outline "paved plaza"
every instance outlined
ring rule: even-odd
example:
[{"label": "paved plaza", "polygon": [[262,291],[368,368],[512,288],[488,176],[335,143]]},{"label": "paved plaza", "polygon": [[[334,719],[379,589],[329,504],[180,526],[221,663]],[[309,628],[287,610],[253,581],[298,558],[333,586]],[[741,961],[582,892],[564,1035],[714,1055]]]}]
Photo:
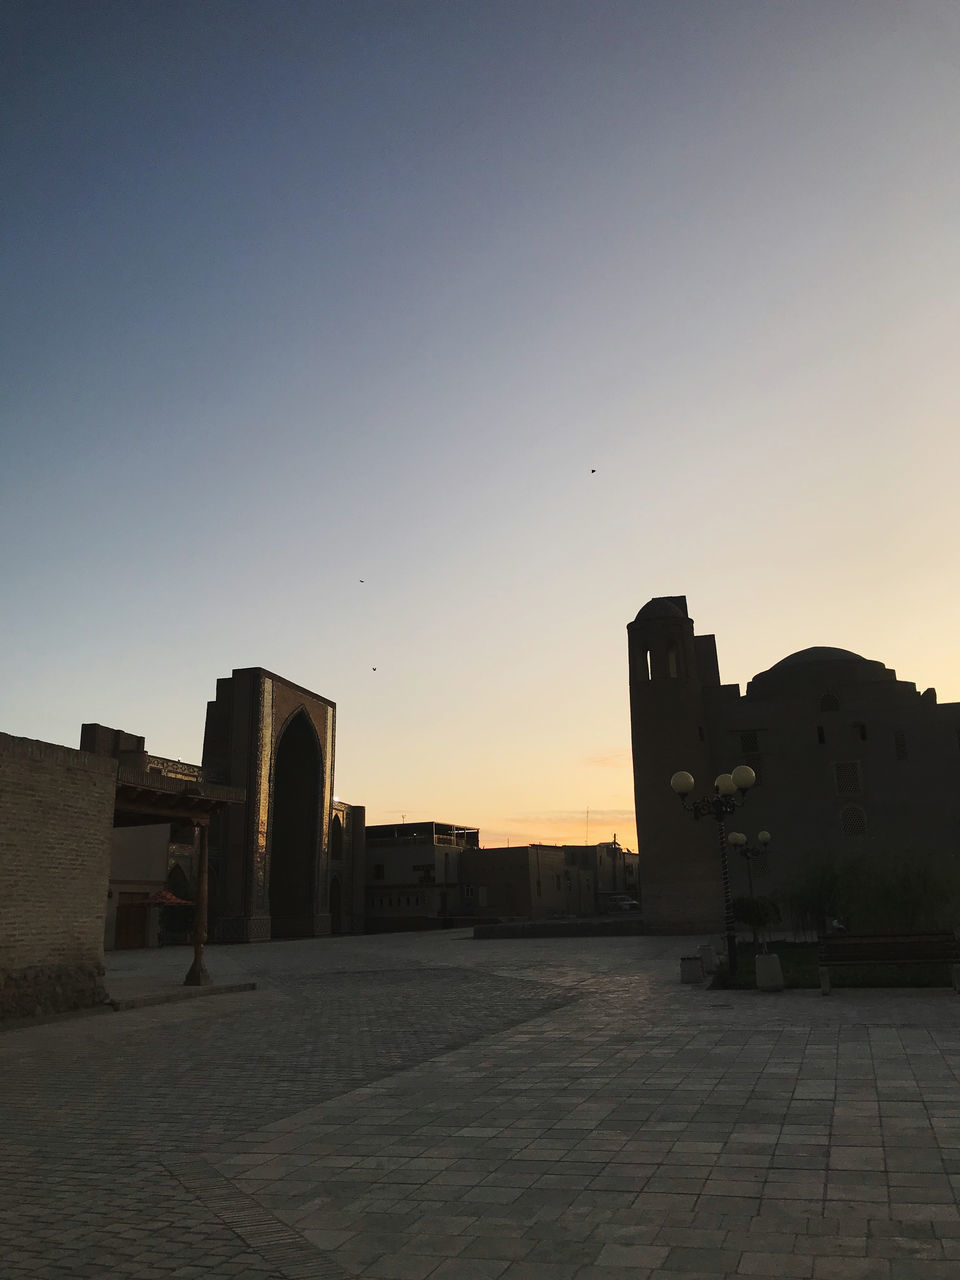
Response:
[{"label": "paved plaza", "polygon": [[[67,1278],[318,1280],[719,1280],[723,1277],[901,1280],[960,1279],[960,1002],[950,991],[716,992],[679,984],[679,957],[691,941],[643,937],[480,941],[458,931],[210,948],[209,968],[219,982],[257,981],[258,990],[133,1010],[74,1017],[0,1033],[0,1275],[6,1280]],[[115,953],[108,961],[108,987],[179,976],[189,965],[188,951]]]}]

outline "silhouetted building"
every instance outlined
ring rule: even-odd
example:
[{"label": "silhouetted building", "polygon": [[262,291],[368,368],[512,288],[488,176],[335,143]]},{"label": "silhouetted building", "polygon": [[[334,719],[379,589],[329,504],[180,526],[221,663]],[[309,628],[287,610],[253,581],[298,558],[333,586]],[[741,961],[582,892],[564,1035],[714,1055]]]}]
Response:
[{"label": "silhouetted building", "polygon": [[215,941],[245,941],[363,931],[364,809],[335,800],[333,793],[336,707],[333,702],[259,667],[235,670],[217,683],[217,698],[208,704],[203,751],[203,772],[209,780],[246,788],[246,804],[224,812],[211,828],[211,935]]},{"label": "silhouetted building", "polygon": [[605,909],[607,898],[616,893],[634,895],[638,892],[637,856],[614,841],[588,846],[532,845],[481,849],[478,829],[433,822],[372,825],[367,828],[367,929],[373,931],[434,927],[438,922],[469,922],[473,917],[539,919],[562,915],[593,915]]},{"label": "silhouetted building", "polygon": [[463,850],[479,847],[479,833],[476,828],[429,821],[371,825],[366,828],[366,927],[370,932],[412,928],[428,928],[440,921],[451,921],[466,914],[460,884],[460,860]]},{"label": "silhouetted building", "polygon": [[[707,817],[695,823],[668,787],[672,773],[684,769],[696,777],[695,796],[711,793],[714,777],[742,762],[755,768],[759,782],[727,827],[753,836],[762,828],[772,832],[771,852],[755,871],[755,891],[770,895],[790,886],[806,862],[842,858],[853,851],[906,858],[922,850],[957,851],[960,844],[960,803],[956,784],[960,765],[960,703],[939,705],[933,688],[922,693],[882,664],[836,648],[809,648],[793,654],[751,679],[743,696],[738,684],[721,685],[714,635],[696,636],[684,596],[651,599],[627,627],[635,797],[644,913],[648,928],[665,932],[698,932],[718,929],[723,917],[717,825]],[[734,895],[747,892],[743,861],[730,851]]]},{"label": "silhouetted building", "polygon": [[516,919],[546,919],[559,916],[593,916],[605,910],[611,896],[617,894],[633,896],[638,893],[637,856],[614,841],[594,845],[574,846],[534,845],[487,848],[466,852],[461,856],[461,891],[466,913],[483,918]]}]

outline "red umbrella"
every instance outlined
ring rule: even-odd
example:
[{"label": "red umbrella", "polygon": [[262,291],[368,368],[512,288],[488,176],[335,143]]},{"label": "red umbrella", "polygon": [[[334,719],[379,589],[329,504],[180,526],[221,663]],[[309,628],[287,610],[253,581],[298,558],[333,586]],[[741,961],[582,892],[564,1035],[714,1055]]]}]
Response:
[{"label": "red umbrella", "polygon": [[164,888],[151,895],[149,899],[149,904],[163,906],[195,905],[194,903],[181,899],[168,890]]}]

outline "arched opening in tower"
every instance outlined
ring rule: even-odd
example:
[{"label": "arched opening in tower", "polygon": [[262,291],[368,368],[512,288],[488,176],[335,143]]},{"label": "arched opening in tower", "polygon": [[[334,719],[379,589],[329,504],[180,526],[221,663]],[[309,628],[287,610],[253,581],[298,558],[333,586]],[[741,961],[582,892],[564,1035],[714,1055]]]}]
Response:
[{"label": "arched opening in tower", "polygon": [[330,856],[332,860],[341,861],[343,856],[343,825],[339,814],[334,814],[330,826],[329,842]]},{"label": "arched opening in tower", "polygon": [[314,904],[318,835],[319,801],[321,795],[323,763],[315,731],[303,712],[295,716],[283,732],[275,753],[269,892],[272,937],[312,936],[314,930]]}]

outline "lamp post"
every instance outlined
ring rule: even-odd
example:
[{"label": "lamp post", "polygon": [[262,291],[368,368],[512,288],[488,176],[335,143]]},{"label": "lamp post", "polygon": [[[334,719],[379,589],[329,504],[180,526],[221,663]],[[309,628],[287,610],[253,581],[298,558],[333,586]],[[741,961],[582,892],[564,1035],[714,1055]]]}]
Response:
[{"label": "lamp post", "polygon": [[766,854],[771,838],[769,831],[763,830],[757,834],[757,843],[754,847],[748,843],[746,835],[740,832],[730,832],[727,837],[727,843],[734,848],[745,859],[750,897],[754,898],[754,891],[751,867],[752,863]]},{"label": "lamp post", "polygon": [[208,843],[208,827],[206,821],[195,825],[195,833],[199,831],[199,843],[193,943],[194,947],[194,957],[193,962],[184,980],[184,985],[192,986],[207,985],[213,982],[205,964],[204,947],[207,939],[208,917],[208,884],[209,874]]},{"label": "lamp post", "polygon": [[[745,834],[741,832],[729,832],[726,841],[745,859],[749,895],[751,902],[755,902],[755,898],[752,871],[752,864],[766,854],[771,837],[769,831],[763,830],[758,833],[756,845],[750,845]],[[763,925],[761,923],[760,944],[760,952],[767,952],[767,943]],[[754,922],[753,929],[753,943],[757,944],[757,928]]]},{"label": "lamp post", "polygon": [[736,974],[737,967],[736,933],[730,888],[725,824],[728,817],[744,802],[745,794],[756,782],[755,770],[745,765],[739,765],[732,772],[719,775],[714,781],[714,794],[697,800],[688,800],[696,785],[694,777],[687,771],[678,771],[670,779],[671,788],[680,800],[682,808],[696,820],[711,816],[717,823],[720,847],[721,877],[724,904],[725,924],[729,973]]}]

